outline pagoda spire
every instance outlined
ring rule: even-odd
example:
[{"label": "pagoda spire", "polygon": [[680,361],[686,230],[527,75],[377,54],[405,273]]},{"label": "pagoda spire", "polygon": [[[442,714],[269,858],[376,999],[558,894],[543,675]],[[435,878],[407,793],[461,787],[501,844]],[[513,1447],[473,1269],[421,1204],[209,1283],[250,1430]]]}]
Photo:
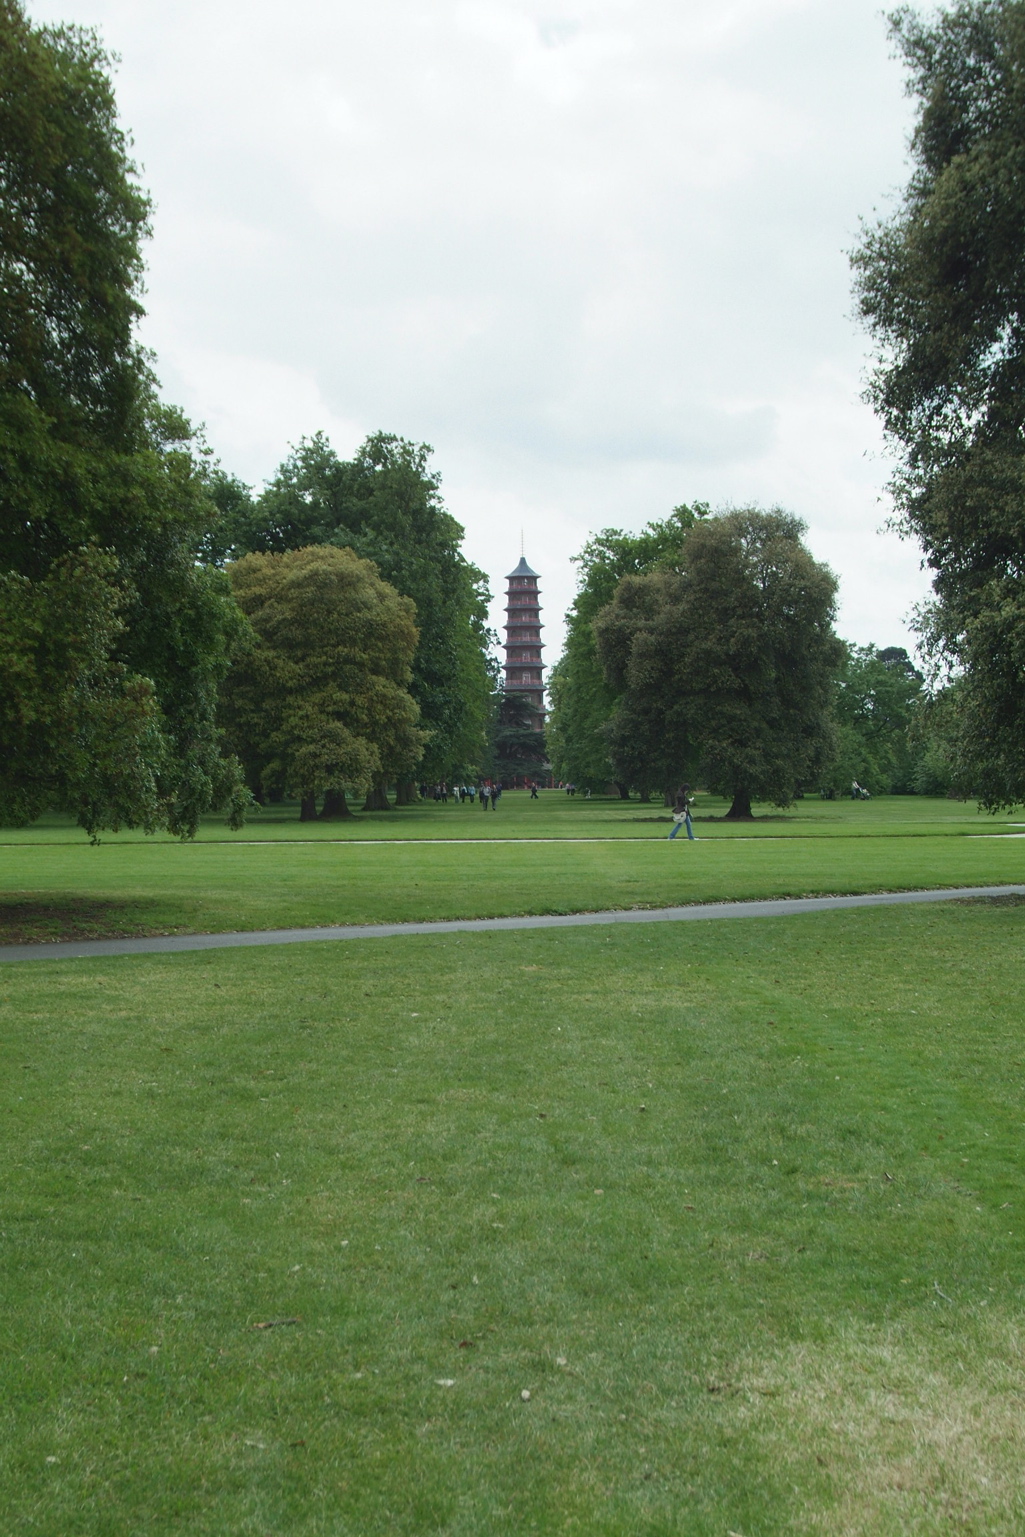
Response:
[{"label": "pagoda spire", "polygon": [[521,553],[520,564],[507,576],[505,642],[505,671],[504,690],[506,695],[517,694],[529,702],[536,712],[534,723],[538,731],[544,728],[544,692],[538,576]]}]

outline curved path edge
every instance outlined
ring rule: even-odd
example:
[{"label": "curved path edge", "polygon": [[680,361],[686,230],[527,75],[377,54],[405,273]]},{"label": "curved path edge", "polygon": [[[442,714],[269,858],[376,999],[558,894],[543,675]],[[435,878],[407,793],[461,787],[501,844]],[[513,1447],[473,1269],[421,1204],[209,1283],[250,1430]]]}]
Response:
[{"label": "curved path edge", "polygon": [[650,910],[614,910],[563,915],[544,915],[349,926],[72,941],[0,946],[0,962],[158,954],[314,942],[456,933],[498,932],[602,925],[786,916],[836,910],[1019,895],[1025,897],[1025,885],[999,886],[798,898],[781,898],[701,904]]}]

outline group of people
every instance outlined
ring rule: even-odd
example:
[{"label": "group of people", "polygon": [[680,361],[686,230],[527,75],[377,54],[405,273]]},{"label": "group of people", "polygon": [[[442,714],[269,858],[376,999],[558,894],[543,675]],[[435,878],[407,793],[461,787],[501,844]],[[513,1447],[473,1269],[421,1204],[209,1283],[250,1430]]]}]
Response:
[{"label": "group of people", "polygon": [[[421,799],[447,804],[450,796],[461,804],[469,803],[474,804],[479,796],[482,809],[495,809],[502,793],[502,787],[500,783],[485,778],[480,784],[462,784],[450,786],[445,782],[436,783],[432,786],[425,783],[418,786]],[[532,798],[536,798],[536,787],[532,786]]]}]

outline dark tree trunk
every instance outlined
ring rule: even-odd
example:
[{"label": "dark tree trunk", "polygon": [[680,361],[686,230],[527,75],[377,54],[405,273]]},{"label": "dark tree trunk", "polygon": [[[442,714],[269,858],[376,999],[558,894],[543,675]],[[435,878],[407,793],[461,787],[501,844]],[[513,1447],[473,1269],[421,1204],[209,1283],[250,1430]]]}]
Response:
[{"label": "dark tree trunk", "polygon": [[618,791],[620,799],[624,801],[628,801],[630,797],[629,787],[625,784],[620,782],[616,782],[616,788]]},{"label": "dark tree trunk", "polygon": [[411,781],[401,781],[397,784],[395,803],[396,807],[414,804],[417,797],[416,784]]},{"label": "dark tree trunk", "polygon": [[320,813],[320,819],[324,820],[351,817],[352,813],[347,804],[344,790],[328,790],[325,795],[324,803]]},{"label": "dark tree trunk", "polygon": [[373,811],[386,811],[391,809],[386,790],[383,786],[374,786],[369,791],[362,809],[366,812]]},{"label": "dark tree trunk", "polygon": [[726,820],[753,820],[750,795],[745,792],[737,792],[734,796],[730,810],[726,815]]},{"label": "dark tree trunk", "polygon": [[316,796],[309,796],[301,798],[300,821],[303,822],[311,821],[317,819]]}]

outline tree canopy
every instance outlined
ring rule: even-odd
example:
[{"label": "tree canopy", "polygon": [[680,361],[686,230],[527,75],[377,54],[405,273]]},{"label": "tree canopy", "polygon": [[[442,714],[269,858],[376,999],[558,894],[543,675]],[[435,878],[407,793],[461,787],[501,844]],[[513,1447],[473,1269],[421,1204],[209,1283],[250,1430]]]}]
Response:
[{"label": "tree canopy", "polygon": [[214,510],[188,422],[157,400],[155,382],[136,336],[149,208],[118,124],[109,61],[92,32],[30,25],[18,0],[0,0],[0,504],[0,668],[5,754],[0,770],[0,818],[29,820],[50,805],[70,809],[90,832],[124,823],[191,833],[207,806],[223,803],[237,823],[246,800],[236,766],[222,756],[215,721],[217,688],[243,629],[225,577],[197,565],[197,555]]},{"label": "tree canopy", "polygon": [[424,751],[424,733],[417,727],[418,709],[408,690],[417,638],[413,604],[380,577],[375,566],[349,549],[315,546],[276,554],[251,554],[232,564],[227,570],[236,596],[256,635],[252,646],[236,662],[224,685],[222,713],[228,736],[256,787],[265,793],[279,791],[300,797],[304,820],[314,815],[318,797],[329,795],[327,814],[345,813],[345,790],[365,791],[381,776],[412,776]]},{"label": "tree canopy", "polygon": [[958,782],[992,809],[1025,799],[1025,238],[1025,4],[1020,0],[961,0],[926,19],[904,6],[890,17],[892,33],[908,69],[908,92],[917,102],[911,175],[894,215],[867,228],[853,258],[860,309],[879,351],[869,394],[901,459],[893,488],[902,529],[920,540],[933,575],[937,602],[921,616],[923,635],[937,660],[962,673],[952,740]]},{"label": "tree canopy", "polygon": [[428,779],[460,778],[480,768],[486,751],[497,674],[488,657],[487,609],[489,598],[486,577],[461,554],[463,529],[445,508],[440,492],[440,478],[430,465],[431,448],[383,432],[370,436],[350,461],[341,461],[324,435],[319,433],[296,446],[257,500],[241,498],[238,483],[222,480],[215,493],[224,511],[215,539],[224,553],[275,552],[317,544],[348,547],[374,562],[385,579],[415,603],[420,640],[414,661],[410,689],[420,708],[427,743],[421,773]]},{"label": "tree canopy", "polygon": [[873,794],[914,793],[919,787],[918,769],[922,751],[912,739],[923,694],[924,679],[903,647],[848,646],[837,681],[834,708],[837,725],[837,753],[826,783],[836,790],[847,790],[854,779]]},{"label": "tree canopy", "polygon": [[598,656],[609,684],[621,695],[607,729],[613,763],[621,775],[668,791],[678,779],[699,774],[709,790],[732,798],[730,817],[750,816],[754,797],[788,805],[800,787],[815,780],[834,750],[832,712],[833,681],[843,661],[843,648],[832,629],[837,581],[829,569],[815,561],[801,541],[805,525],[786,511],[731,510],[696,522],[683,541],[676,569],[625,578],[594,623]]},{"label": "tree canopy", "polygon": [[[618,583],[627,576],[675,566],[685,533],[699,517],[707,516],[708,507],[702,504],[676,507],[667,520],[649,522],[637,535],[609,527],[590,538],[575,561],[579,567],[578,592],[566,617],[567,631],[564,652],[549,673],[550,710],[545,732],[555,775],[595,790],[616,779],[605,728],[615,708],[619,694],[604,675],[596,653],[593,624],[597,615],[614,597]],[[620,757],[620,771],[627,774],[624,785],[651,786],[647,769],[639,779],[626,771],[626,761]]]}]

